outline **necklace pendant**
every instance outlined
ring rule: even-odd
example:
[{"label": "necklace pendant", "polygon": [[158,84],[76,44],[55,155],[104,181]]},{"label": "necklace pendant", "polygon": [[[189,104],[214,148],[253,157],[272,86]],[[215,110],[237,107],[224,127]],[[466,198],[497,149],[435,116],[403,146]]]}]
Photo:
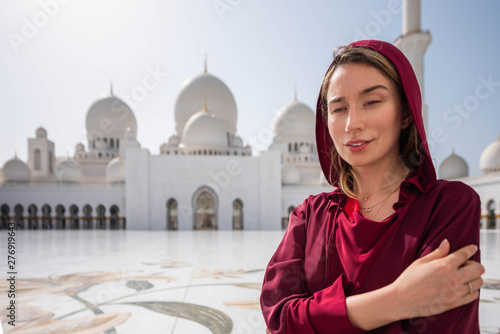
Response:
[{"label": "necklace pendant", "polygon": [[366,201],[369,199],[366,197],[363,199]]},{"label": "necklace pendant", "polygon": [[366,212],[370,212],[372,209],[372,207],[371,206],[367,206],[365,209]]}]

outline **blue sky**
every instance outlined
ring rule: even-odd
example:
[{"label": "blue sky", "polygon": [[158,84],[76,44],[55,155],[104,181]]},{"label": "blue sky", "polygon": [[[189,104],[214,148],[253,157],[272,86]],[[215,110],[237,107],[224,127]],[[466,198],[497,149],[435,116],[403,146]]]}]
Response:
[{"label": "blue sky", "polygon": [[[233,93],[238,107],[237,133],[256,150],[266,149],[271,138],[258,137],[270,124],[277,111],[293,99],[294,87],[298,88],[298,99],[310,106],[314,106],[323,75],[331,59],[331,53],[334,47],[366,36],[392,42],[401,34],[401,14],[391,14],[382,20],[381,15],[396,0],[332,1],[189,0],[154,1],[110,0],[106,1],[50,0],[28,1],[3,1],[0,16],[0,98],[2,103],[0,129],[0,165],[12,157],[15,151],[22,160],[27,160],[27,137],[34,137],[35,129],[41,125],[46,128],[50,139],[56,143],[56,156],[72,155],[76,144],[81,141],[86,145],[85,119],[89,106],[108,91],[113,78],[115,95],[125,97],[133,91],[150,71],[162,72],[158,85],[140,101],[132,100],[131,105],[138,123],[138,140],[155,155],[159,152],[159,146],[174,133],[174,103],[180,87],[187,78],[202,72],[205,53],[208,59],[208,71],[225,82]],[[500,2],[492,0],[478,2],[445,0],[441,1],[422,0],[422,29],[431,31],[432,40],[425,57],[424,87],[426,103],[429,107],[429,136],[434,139],[432,154],[437,165],[450,154],[452,149],[468,161],[471,175],[480,174],[479,157],[485,147],[498,138],[500,131],[500,24],[497,17],[500,12]],[[26,26],[37,22],[41,25],[29,31]],[[12,43],[13,36],[23,37],[22,42]],[[480,84],[481,100],[474,98]],[[50,15],[43,15],[44,6]]]}]

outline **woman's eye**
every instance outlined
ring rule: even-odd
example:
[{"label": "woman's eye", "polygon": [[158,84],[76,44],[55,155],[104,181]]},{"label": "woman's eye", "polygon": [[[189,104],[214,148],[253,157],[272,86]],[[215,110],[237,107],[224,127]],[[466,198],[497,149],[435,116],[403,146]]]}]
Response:
[{"label": "woman's eye", "polygon": [[344,108],[336,108],[332,110],[331,109],[331,113],[337,113],[342,111],[346,109]]},{"label": "woman's eye", "polygon": [[371,101],[369,101],[365,104],[368,105],[373,105],[378,103],[381,101],[375,100]]}]

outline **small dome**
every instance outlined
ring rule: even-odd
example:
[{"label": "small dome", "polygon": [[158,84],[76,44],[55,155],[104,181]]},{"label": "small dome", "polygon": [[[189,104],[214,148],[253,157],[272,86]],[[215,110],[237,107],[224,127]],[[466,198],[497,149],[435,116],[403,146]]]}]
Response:
[{"label": "small dome", "polygon": [[106,171],[106,177],[108,181],[114,183],[118,183],[125,182],[126,172],[126,167],[124,161],[118,157],[113,159],[107,164]]},{"label": "small dome", "polygon": [[78,182],[82,177],[80,166],[74,159],[69,158],[60,161],[56,164],[55,173],[56,176],[59,181],[72,182]]},{"label": "small dome", "polygon": [[439,174],[440,178],[449,180],[450,179],[454,179],[463,177],[467,177],[469,174],[469,170],[467,162],[461,157],[457,155],[453,151],[451,155],[444,160],[441,164],[439,168]]},{"label": "small dome", "polygon": [[182,142],[183,142],[185,148],[200,148],[227,149],[228,145],[227,130],[223,124],[214,115],[209,112],[203,111],[199,111],[190,118],[186,124],[184,129]]},{"label": "small dome", "polygon": [[499,139],[488,146],[485,149],[482,153],[480,159],[480,168],[484,174],[493,172],[500,171],[500,136]]},{"label": "small dome", "polygon": [[27,164],[21,160],[17,156],[7,161],[4,165],[2,169],[3,177],[4,182],[31,182],[31,173],[29,168]]},{"label": "small dome", "polygon": [[315,131],[315,115],[311,108],[301,102],[296,101],[292,101],[279,110],[273,121],[272,129],[275,136],[289,136],[295,138],[306,138],[311,140],[309,141],[314,141]]},{"label": "small dome", "polygon": [[169,145],[174,146],[178,146],[179,144],[179,137],[175,135],[173,135],[169,138],[168,143]]},{"label": "small dome", "polygon": [[243,141],[241,137],[237,136],[235,136],[232,142],[232,146],[237,147],[242,147],[243,145]]},{"label": "small dome", "polygon": [[137,124],[136,119],[130,107],[123,101],[112,95],[100,99],[93,103],[89,109],[86,118],[86,128],[89,138],[111,137],[118,138],[123,138],[125,130],[129,127],[137,134]]},{"label": "small dome", "polygon": [[281,170],[282,174],[282,183],[291,185],[298,184],[300,181],[300,175],[299,171],[295,165],[291,163],[284,163],[282,166]]},{"label": "small dome", "polygon": [[186,125],[188,120],[193,116],[205,100],[211,111],[223,124],[231,134],[236,134],[237,112],[236,102],[233,95],[225,83],[218,78],[208,73],[202,73],[186,80],[183,84],[177,97],[175,105],[175,118],[177,135],[182,136],[183,130]]},{"label": "small dome", "polygon": [[169,149],[169,145],[168,144],[164,142],[161,146],[160,144],[160,152],[161,154],[165,154],[168,150]]},{"label": "small dome", "polygon": [[75,151],[78,152],[84,152],[85,150],[85,148],[83,144],[82,143],[78,143],[75,148]]},{"label": "small dome", "polygon": [[40,128],[36,129],[36,138],[47,138],[47,131],[42,127],[38,127]]}]

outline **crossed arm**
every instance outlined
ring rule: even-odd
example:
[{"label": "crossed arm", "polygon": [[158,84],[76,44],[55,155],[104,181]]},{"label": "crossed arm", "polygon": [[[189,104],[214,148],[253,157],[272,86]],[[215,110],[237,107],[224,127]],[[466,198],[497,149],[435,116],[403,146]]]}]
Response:
[{"label": "crossed arm", "polygon": [[390,323],[406,319],[436,315],[469,303],[478,298],[479,290],[483,283],[481,276],[484,272],[484,268],[480,263],[468,260],[477,252],[477,246],[469,245],[449,254],[450,245],[446,238],[437,249],[425,256],[413,262],[392,284],[371,292],[351,296],[346,298],[346,304],[347,314],[352,324],[367,331],[378,328]]}]

